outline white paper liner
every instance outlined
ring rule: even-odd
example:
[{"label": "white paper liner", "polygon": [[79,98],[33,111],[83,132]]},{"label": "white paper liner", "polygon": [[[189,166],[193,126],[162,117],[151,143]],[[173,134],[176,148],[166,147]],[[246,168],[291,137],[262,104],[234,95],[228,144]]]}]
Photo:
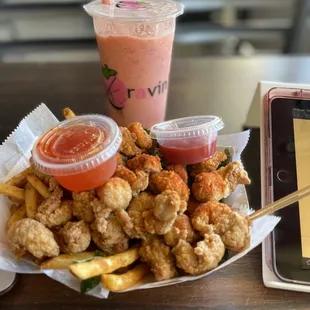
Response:
[{"label": "white paper liner", "polygon": [[[5,181],[29,166],[30,152],[37,138],[42,135],[45,131],[56,125],[59,121],[45,105],[43,103],[22,120],[18,126],[0,147],[0,182]],[[126,291],[154,288],[171,285],[188,281],[192,281],[208,275],[232,263],[245,255],[263,241],[279,222],[280,218],[273,216],[267,216],[254,222],[252,229],[251,241],[251,245],[249,249],[232,257],[217,268],[209,272],[199,276],[184,276],[156,283],[152,275],[143,279],[143,282]],[[33,274],[42,272],[34,263],[23,259],[16,259],[8,249],[5,229],[7,220],[10,214],[9,207],[12,203],[9,199],[0,195],[0,269],[20,273],[26,273]],[[240,160],[241,155],[248,142],[250,132],[246,131],[237,134],[227,135],[218,137],[219,151],[230,146],[233,150],[233,160]],[[249,214],[249,207],[245,187],[239,185],[236,190],[224,201],[229,205],[245,214]],[[80,291],[80,281],[76,278],[67,270],[47,270],[43,272],[48,276],[56,280],[77,291]],[[99,285],[87,294],[100,298],[107,298],[110,292]]]}]

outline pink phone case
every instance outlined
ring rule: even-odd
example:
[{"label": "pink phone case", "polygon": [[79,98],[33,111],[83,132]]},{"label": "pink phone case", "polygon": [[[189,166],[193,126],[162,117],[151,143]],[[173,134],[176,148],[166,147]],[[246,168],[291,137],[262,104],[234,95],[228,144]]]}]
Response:
[{"label": "pink phone case", "polygon": [[[271,113],[271,103],[274,99],[279,98],[305,99],[310,100],[310,90],[299,89],[291,88],[273,88],[265,95],[264,102],[264,133],[263,142],[264,142],[262,147],[265,155],[264,162],[265,162],[264,173],[266,179],[265,182],[265,203],[266,205],[270,204],[274,202],[273,191],[273,183],[271,175],[272,168],[272,134],[271,130],[272,126]],[[268,256],[266,261],[268,266],[271,271],[275,273],[273,263],[274,258]],[[271,233],[270,238],[267,238],[267,248],[273,247],[272,245],[274,241]]]}]

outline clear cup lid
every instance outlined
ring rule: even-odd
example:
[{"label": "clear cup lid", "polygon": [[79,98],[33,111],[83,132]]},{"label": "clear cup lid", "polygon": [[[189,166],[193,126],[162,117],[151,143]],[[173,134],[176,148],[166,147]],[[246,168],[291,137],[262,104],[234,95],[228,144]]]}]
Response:
[{"label": "clear cup lid", "polygon": [[191,138],[196,137],[205,136],[211,133],[217,132],[224,128],[224,124],[221,118],[216,116],[207,115],[205,116],[195,116],[176,119],[157,124],[152,127],[150,131],[150,135],[153,139],[164,140],[173,140]]},{"label": "clear cup lid", "polygon": [[61,122],[41,136],[37,141],[32,152],[32,156],[34,164],[38,170],[46,174],[58,176],[62,176],[75,174],[93,169],[102,164],[116,154],[122,142],[122,136],[118,126],[113,120],[105,116],[99,115],[85,115],[75,117]]},{"label": "clear cup lid", "polygon": [[91,2],[84,6],[85,11],[91,16],[94,17],[109,19],[113,19],[143,22],[153,22],[166,20],[171,18],[175,18],[180,15],[184,13],[184,5],[176,1],[170,0],[156,0],[148,1],[150,0],[138,1],[124,0],[122,1],[118,0],[114,0],[114,5],[109,5],[103,4],[101,0],[96,0]]}]

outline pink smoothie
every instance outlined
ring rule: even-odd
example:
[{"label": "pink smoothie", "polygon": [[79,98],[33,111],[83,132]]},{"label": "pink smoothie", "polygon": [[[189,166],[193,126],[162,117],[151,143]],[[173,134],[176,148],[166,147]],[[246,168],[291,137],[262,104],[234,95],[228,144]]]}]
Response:
[{"label": "pink smoothie", "polygon": [[106,36],[96,35],[100,56],[104,78],[104,82],[109,102],[107,114],[117,122],[120,126],[125,126],[133,122],[141,122],[145,128],[149,128],[156,123],[163,122],[165,115],[172,50],[174,37],[174,33],[159,37],[145,39],[141,38],[126,36]]}]

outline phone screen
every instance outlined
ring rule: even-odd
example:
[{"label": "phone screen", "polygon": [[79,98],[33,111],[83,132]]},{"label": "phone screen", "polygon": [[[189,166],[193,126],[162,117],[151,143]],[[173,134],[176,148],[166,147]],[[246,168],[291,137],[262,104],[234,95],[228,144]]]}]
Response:
[{"label": "phone screen", "polygon": [[[273,189],[274,201],[279,199],[289,194],[310,184],[310,100],[304,100],[280,98],[276,98],[271,103],[271,122],[272,154],[272,169],[271,173],[273,184]],[[274,233],[275,251],[275,260],[277,272],[284,278],[292,280],[310,282],[310,198],[305,198],[299,202],[278,212],[282,219],[276,228]]]},{"label": "phone screen", "polygon": [[[302,189],[310,184],[310,108],[309,110],[304,102],[300,102],[299,106],[293,109],[293,120],[294,130],[295,150],[296,164],[297,176],[297,186],[298,190]],[[310,207],[310,197],[306,197],[299,202],[300,227],[301,235],[301,243],[303,262],[303,268],[310,268]]]}]

